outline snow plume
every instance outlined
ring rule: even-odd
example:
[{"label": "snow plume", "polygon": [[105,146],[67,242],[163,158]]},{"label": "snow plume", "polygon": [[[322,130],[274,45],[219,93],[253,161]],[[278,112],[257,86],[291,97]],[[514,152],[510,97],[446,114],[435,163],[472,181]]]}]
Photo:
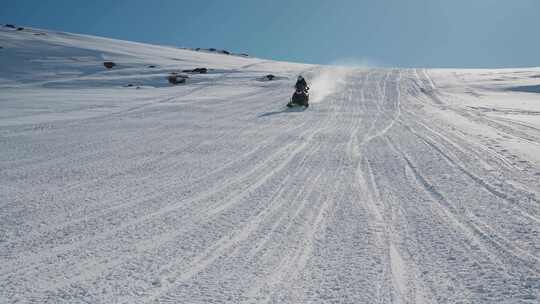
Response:
[{"label": "snow plume", "polygon": [[331,95],[341,90],[342,86],[345,82],[348,75],[360,69],[366,69],[384,66],[383,65],[374,60],[363,58],[365,59],[355,59],[350,58],[346,59],[341,59],[335,61],[328,66],[322,67],[318,74],[314,74],[308,81],[311,88],[310,93],[310,103],[319,103],[323,101]]},{"label": "snow plume", "polygon": [[339,91],[342,84],[344,84],[347,76],[351,71],[351,69],[346,67],[340,66],[329,66],[327,67],[323,67],[318,74],[315,74],[311,80],[309,78],[308,80],[310,88],[310,103],[319,103],[323,101],[328,97],[333,94]]}]

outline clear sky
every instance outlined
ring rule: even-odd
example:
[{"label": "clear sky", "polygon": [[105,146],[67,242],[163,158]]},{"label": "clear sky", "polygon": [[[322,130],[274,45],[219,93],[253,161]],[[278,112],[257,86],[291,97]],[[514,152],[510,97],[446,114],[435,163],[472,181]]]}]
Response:
[{"label": "clear sky", "polygon": [[151,43],[190,47],[213,47],[248,53],[258,57],[312,63],[333,63],[346,61],[369,62],[387,66],[412,67],[507,67],[540,66],[540,0],[291,0],[184,0],[84,0],[33,0],[0,0],[0,22],[102,36]]}]

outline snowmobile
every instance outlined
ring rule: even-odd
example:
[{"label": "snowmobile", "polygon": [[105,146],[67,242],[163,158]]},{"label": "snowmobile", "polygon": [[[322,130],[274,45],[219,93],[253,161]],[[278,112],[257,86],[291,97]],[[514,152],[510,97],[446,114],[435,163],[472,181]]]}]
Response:
[{"label": "snowmobile", "polygon": [[296,90],[292,96],[291,100],[287,105],[287,107],[291,108],[297,106],[304,106],[305,108],[309,107],[309,94],[308,92],[309,88],[307,87],[303,89],[296,89]]}]

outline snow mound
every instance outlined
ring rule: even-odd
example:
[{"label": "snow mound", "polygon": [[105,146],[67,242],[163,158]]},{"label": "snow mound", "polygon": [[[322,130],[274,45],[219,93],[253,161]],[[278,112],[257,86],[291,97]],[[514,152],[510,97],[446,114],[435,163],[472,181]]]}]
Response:
[{"label": "snow mound", "polygon": [[[240,56],[224,56],[214,53],[200,52],[172,47],[167,47],[89,36],[27,28],[23,31],[2,27],[0,31],[0,45],[2,46],[0,60],[0,87],[8,87],[15,82],[23,84],[40,84],[46,87],[70,88],[85,87],[116,87],[134,83],[139,85],[159,87],[166,86],[166,75],[171,72],[197,68],[201,66],[208,66],[216,71],[233,72],[240,70],[256,70],[257,64],[270,61]],[[113,62],[116,66],[110,70],[103,67],[104,62]]]}]

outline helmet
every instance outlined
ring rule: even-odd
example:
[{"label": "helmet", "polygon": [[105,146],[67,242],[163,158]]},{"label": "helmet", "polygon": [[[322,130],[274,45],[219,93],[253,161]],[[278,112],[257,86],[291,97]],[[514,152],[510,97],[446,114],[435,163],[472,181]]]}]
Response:
[{"label": "helmet", "polygon": [[299,75],[298,78],[298,80],[302,80],[303,78],[303,76]]}]

